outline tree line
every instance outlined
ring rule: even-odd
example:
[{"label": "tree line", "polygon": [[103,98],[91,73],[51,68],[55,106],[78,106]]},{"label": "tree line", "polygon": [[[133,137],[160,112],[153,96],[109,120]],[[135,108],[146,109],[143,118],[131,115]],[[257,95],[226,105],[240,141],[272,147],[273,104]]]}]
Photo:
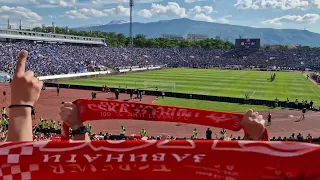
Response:
[{"label": "tree line", "polygon": [[[139,34],[133,38],[134,47],[157,48],[195,48],[218,49],[233,49],[236,47],[233,43],[226,41],[211,38],[203,40],[196,41],[180,40],[172,40],[161,38],[147,38],[145,35]],[[121,33],[119,34],[113,32],[91,31],[78,31],[73,29],[65,28],[55,27],[55,34],[62,34],[78,36],[90,37],[103,38],[107,43],[109,47],[127,47],[130,43],[130,38]],[[260,47],[265,50],[276,49],[291,49],[295,48],[307,50],[308,49],[320,49],[320,48],[312,48],[308,46],[295,46],[295,47],[283,45],[265,45]],[[52,25],[47,27],[37,27],[31,30],[38,32],[42,32],[47,33],[53,32]]]},{"label": "tree line", "polygon": [[[226,42],[221,40],[212,39],[207,39],[193,42],[185,40],[172,40],[161,38],[147,38],[145,35],[139,34],[133,38],[134,47],[158,48],[199,48],[222,49],[234,49],[234,44],[230,42]],[[78,36],[94,37],[101,38],[105,39],[109,47],[127,47],[130,43],[130,38],[121,33],[119,34],[113,32],[91,31],[77,31],[72,29],[55,27],[55,34],[62,34]],[[43,32],[48,33],[53,31],[52,27],[37,27],[32,30],[38,32]]]}]

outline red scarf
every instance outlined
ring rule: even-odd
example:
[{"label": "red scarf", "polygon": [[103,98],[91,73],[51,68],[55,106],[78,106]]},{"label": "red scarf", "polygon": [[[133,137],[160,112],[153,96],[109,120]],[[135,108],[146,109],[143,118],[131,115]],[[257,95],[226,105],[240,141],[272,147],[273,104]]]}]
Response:
[{"label": "red scarf", "polygon": [[[177,141],[154,141],[130,140],[128,141],[110,141],[72,142],[65,141],[59,142],[54,141],[48,142],[26,142],[6,143],[0,144],[0,176],[14,179],[68,179],[138,179],[151,179],[155,180],[180,178],[193,179],[294,179],[305,179],[312,180],[320,176],[319,170],[320,162],[314,159],[320,155],[320,149],[318,145],[303,143],[278,142],[262,141],[258,142],[252,141],[220,141],[216,140],[196,141],[189,140]],[[154,121],[178,122],[211,126],[238,131],[243,128],[235,118],[242,118],[243,115],[185,108],[172,107],[113,101],[81,100],[80,107],[80,117],[81,121],[123,119],[134,119]],[[267,130],[263,134],[267,137]]]},{"label": "red scarf", "polygon": [[[80,110],[80,116],[81,121],[104,120],[113,120],[117,119],[132,120],[139,120],[165,122],[177,122],[182,123],[203,125],[226,129],[234,131],[238,131],[243,129],[238,120],[235,119],[242,119],[243,114],[220,112],[187,108],[176,107],[145,104],[140,103],[126,102],[115,101],[105,100],[93,100],[79,99],[73,103],[79,103]],[[64,140],[68,139],[68,128],[65,124],[63,127]]]}]

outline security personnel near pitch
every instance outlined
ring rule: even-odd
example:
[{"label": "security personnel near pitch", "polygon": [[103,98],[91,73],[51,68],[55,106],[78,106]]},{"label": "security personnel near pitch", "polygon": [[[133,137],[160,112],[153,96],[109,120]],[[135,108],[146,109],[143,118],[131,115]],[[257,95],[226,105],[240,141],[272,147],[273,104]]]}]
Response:
[{"label": "security personnel near pitch", "polygon": [[2,117],[5,117],[6,115],[6,108],[4,107],[1,109]]},{"label": "security personnel near pitch", "polygon": [[39,129],[42,130],[43,128],[43,122],[44,124],[43,120],[44,121],[41,116],[38,122]]},{"label": "security personnel near pitch", "polygon": [[302,111],[302,115],[301,120],[304,120],[305,118],[306,108],[303,108]]},{"label": "security personnel near pitch", "polygon": [[50,131],[51,133],[55,133],[55,124],[56,126],[55,121],[51,120],[50,120]]},{"label": "security personnel near pitch", "polygon": [[115,90],[115,95],[116,99],[119,99],[119,95],[120,93],[118,89]]},{"label": "security personnel near pitch", "polygon": [[48,133],[49,128],[49,124],[47,120],[44,120],[43,125],[43,132],[44,134]]},{"label": "security personnel near pitch", "polygon": [[59,121],[57,125],[57,132],[55,133],[60,134],[61,134],[62,125],[63,124]]},{"label": "security personnel near pitch", "polygon": [[290,101],[287,97],[286,102],[286,107],[288,108],[290,104]]},{"label": "security personnel near pitch", "polygon": [[147,135],[147,133],[145,129],[143,129],[145,128],[141,129],[140,133],[141,137],[146,137]]},{"label": "security personnel near pitch", "polygon": [[143,91],[139,91],[139,96],[140,102],[142,99],[142,97]]},{"label": "security personnel near pitch", "polygon": [[207,140],[211,140],[212,138],[212,131],[209,127],[206,132],[206,138]]},{"label": "security personnel near pitch", "polygon": [[3,118],[1,118],[0,123],[0,127],[3,128],[4,128],[4,122]]},{"label": "security personnel near pitch", "polygon": [[270,126],[271,124],[271,120],[272,116],[270,112],[269,113],[267,118],[268,120],[266,121],[268,121],[267,125]]},{"label": "security personnel near pitch", "polygon": [[90,133],[91,133],[92,129],[92,127],[90,123],[88,123],[87,126],[87,132]]},{"label": "security personnel near pitch", "polygon": [[129,91],[130,96],[130,100],[132,100],[134,91],[135,90],[131,89]]},{"label": "security personnel near pitch", "polygon": [[3,93],[4,99],[2,100],[7,101],[6,96],[6,91],[3,91]]},{"label": "security personnel near pitch", "polygon": [[310,102],[310,109],[313,109],[313,105],[314,103],[312,99]]},{"label": "security personnel near pitch", "polygon": [[120,129],[120,134],[121,136],[125,136],[125,129],[122,125]]},{"label": "security personnel near pitch", "polygon": [[197,139],[198,133],[197,134],[197,130],[196,127],[193,131],[192,139]]},{"label": "security personnel near pitch", "polygon": [[137,96],[136,99],[139,99],[139,89],[137,89],[136,92]]},{"label": "security personnel near pitch", "polygon": [[302,108],[305,108],[306,106],[307,101],[303,100],[302,101]]},{"label": "security personnel near pitch", "polygon": [[58,84],[56,91],[57,91],[57,96],[59,96],[60,92],[60,88]]},{"label": "security personnel near pitch", "polygon": [[3,117],[1,123],[2,121],[2,127],[4,130],[8,130],[8,118],[5,116]]},{"label": "security personnel near pitch", "polygon": [[294,103],[295,104],[295,108],[298,108],[299,102],[297,98]]},{"label": "security personnel near pitch", "polygon": [[223,129],[220,131],[220,134],[224,140],[225,136],[226,138],[226,131],[227,130]]},{"label": "security personnel near pitch", "polygon": [[93,92],[91,93],[92,99],[96,99],[96,92]]},{"label": "security personnel near pitch", "polygon": [[275,107],[278,107],[279,103],[279,100],[276,96],[275,101]]}]

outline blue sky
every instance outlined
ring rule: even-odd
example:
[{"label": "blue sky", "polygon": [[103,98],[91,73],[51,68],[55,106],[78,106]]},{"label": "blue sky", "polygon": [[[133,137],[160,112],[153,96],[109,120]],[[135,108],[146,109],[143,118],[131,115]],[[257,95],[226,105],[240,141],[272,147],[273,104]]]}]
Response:
[{"label": "blue sky", "polygon": [[[133,12],[135,22],[148,22],[186,17],[192,19],[204,21],[223,23],[263,28],[263,27],[305,29],[315,32],[320,33],[320,0],[168,0],[135,0],[135,4]],[[0,0],[0,25],[4,27],[9,16],[11,25],[16,27],[19,23],[19,19],[22,19],[23,26],[27,27],[38,26],[42,24],[49,25],[53,22],[58,26],[78,27],[86,25],[105,24],[113,20],[125,20],[129,21],[129,5],[128,0]]]}]

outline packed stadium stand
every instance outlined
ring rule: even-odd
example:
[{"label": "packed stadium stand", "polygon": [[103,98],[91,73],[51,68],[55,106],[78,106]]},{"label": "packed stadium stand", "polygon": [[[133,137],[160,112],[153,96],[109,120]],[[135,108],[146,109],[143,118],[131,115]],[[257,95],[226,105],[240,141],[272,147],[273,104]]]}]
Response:
[{"label": "packed stadium stand", "polygon": [[245,56],[239,54],[239,50],[192,49],[172,49],[150,48],[110,48],[103,46],[88,46],[70,45],[27,42],[14,42],[15,43],[0,42],[1,64],[0,71],[6,71],[14,65],[13,61],[16,57],[16,55],[21,49],[25,49],[29,50],[30,54],[28,69],[32,70],[41,75],[58,74],[64,73],[79,72],[87,65],[101,65],[110,68],[114,68],[126,66],[166,65],[170,67],[178,67],[182,66],[203,68],[224,66],[231,65],[240,65],[245,67],[252,66],[268,67],[275,66],[287,69],[312,68],[320,65],[320,51],[316,50],[259,50]]}]

